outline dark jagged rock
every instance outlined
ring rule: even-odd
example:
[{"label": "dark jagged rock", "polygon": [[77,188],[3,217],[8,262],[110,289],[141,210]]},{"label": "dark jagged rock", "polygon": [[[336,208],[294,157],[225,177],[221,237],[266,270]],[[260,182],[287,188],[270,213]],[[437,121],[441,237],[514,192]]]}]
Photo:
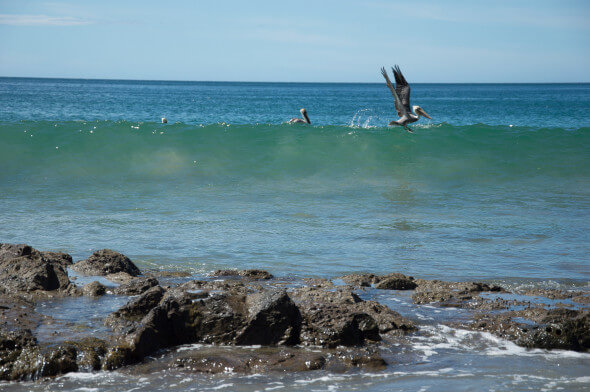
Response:
[{"label": "dark jagged rock", "polygon": [[135,278],[128,282],[119,286],[113,289],[113,293],[119,295],[138,295],[143,293],[153,287],[160,285],[157,279],[150,277],[145,278]]},{"label": "dark jagged rock", "polygon": [[97,281],[93,281],[93,282],[87,284],[82,287],[82,291],[83,295],[94,297],[98,297],[104,295],[106,292],[106,288],[104,285]]},{"label": "dark jagged rock", "polygon": [[77,352],[77,358],[76,362],[78,367],[78,371],[87,371],[87,372],[100,370],[108,348],[108,344],[103,340],[91,337],[87,337],[80,340],[81,341],[65,342],[69,345],[75,348]]},{"label": "dark jagged rock", "polygon": [[0,243],[0,262],[6,260],[25,256],[29,256],[33,253],[34,249],[30,246],[25,244],[16,244]]},{"label": "dark jagged rock", "polygon": [[21,353],[25,350],[32,348],[36,346],[36,342],[30,330],[26,330],[8,331],[0,328],[0,380],[16,380],[26,378],[26,375],[21,374],[15,369],[15,365],[21,356]]},{"label": "dark jagged rock", "polygon": [[381,276],[376,275],[374,274],[362,273],[360,274],[351,274],[340,277],[343,281],[352,286],[361,287],[369,287],[373,285],[376,289],[399,290],[414,290],[417,286],[414,278],[400,273],[393,273]]},{"label": "dark jagged rock", "polygon": [[397,290],[411,290],[416,289],[417,285],[413,277],[409,277],[405,275],[399,273],[396,273],[380,277],[374,287],[378,289]]},{"label": "dark jagged rock", "polygon": [[217,270],[212,273],[211,272],[211,276],[222,277],[241,277],[253,280],[265,280],[272,279],[273,275],[268,272],[264,270],[253,269],[245,270],[235,270],[227,269],[225,270]]},{"label": "dark jagged rock", "polygon": [[39,346],[29,330],[24,330],[9,332],[0,330],[0,380],[5,380],[9,381],[18,380],[35,380],[42,377],[48,377],[55,376],[78,370],[78,351],[75,346],[69,344],[65,344],[57,346],[51,346],[43,348]]},{"label": "dark jagged rock", "polygon": [[459,306],[479,295],[482,292],[498,292],[505,291],[499,286],[493,285],[491,286],[485,283],[473,282],[448,282],[436,280],[428,280],[416,279],[417,286],[415,292],[412,297],[413,301],[417,304],[423,304],[435,302],[447,303],[452,306]]},{"label": "dark jagged rock", "polygon": [[547,309],[540,307],[536,307],[523,310],[500,313],[484,314],[477,315],[474,322],[460,325],[471,329],[490,332],[496,335],[513,341],[518,345],[530,348],[557,349],[563,349],[579,351],[590,351],[590,312],[586,310],[556,309]]},{"label": "dark jagged rock", "polygon": [[533,288],[529,289],[523,290],[518,290],[516,293],[529,296],[540,296],[554,300],[559,300],[570,299],[575,302],[580,303],[590,303],[590,295],[588,292],[578,291],[570,291],[554,289]]},{"label": "dark jagged rock", "polygon": [[75,263],[71,268],[80,274],[94,276],[104,276],[123,272],[133,276],[138,276],[141,272],[130,259],[122,254],[109,249],[105,249],[94,252],[88,259]]},{"label": "dark jagged rock", "polygon": [[39,370],[39,375],[43,377],[54,376],[78,370],[77,359],[77,352],[76,348],[70,345],[63,345],[55,348],[43,356],[43,360]]},{"label": "dark jagged rock", "polygon": [[359,312],[363,312],[371,316],[376,323],[379,329],[379,333],[382,335],[402,335],[406,333],[417,329],[413,322],[401,316],[399,313],[392,310],[386,306],[374,301],[363,301],[353,305],[352,310]]},{"label": "dark jagged rock", "polygon": [[165,292],[163,288],[159,286],[156,286],[151,288],[138,297],[133,299],[111,315],[107,319],[111,324],[116,318],[121,318],[129,320],[136,321],[142,318],[150,312],[153,308],[157,306],[163,297]]},{"label": "dark jagged rock", "polygon": [[132,348],[131,348],[125,344],[120,345],[116,345],[107,349],[102,365],[102,370],[113,370],[123,367],[121,366],[129,365],[135,363],[140,360],[134,356]]},{"label": "dark jagged rock", "polygon": [[246,326],[236,337],[236,343],[242,345],[273,345],[277,344],[292,345],[299,343],[299,335],[301,328],[301,315],[298,308],[292,301],[285,291],[279,290],[273,290],[265,292],[257,293],[249,295],[246,299],[246,305],[248,309],[249,315]]},{"label": "dark jagged rock", "polygon": [[252,269],[248,269],[250,270],[243,270],[239,271],[239,275],[245,278],[256,280],[265,280],[272,279],[273,275],[268,272],[264,270]]},{"label": "dark jagged rock", "polygon": [[247,314],[246,305],[246,296],[241,293],[229,293],[217,294],[206,299],[197,300],[188,307],[188,322],[186,327],[192,331],[193,342],[200,341],[205,343],[226,344],[233,344],[238,332],[245,327]]},{"label": "dark jagged rock", "polygon": [[58,252],[52,252],[44,251],[39,253],[47,260],[52,263],[58,264],[65,268],[70,267],[73,263],[72,256],[66,253]]},{"label": "dark jagged rock", "polygon": [[302,314],[302,320],[301,342],[308,345],[319,345],[325,347],[348,346],[358,346],[363,345],[368,341],[381,341],[380,331],[387,332],[395,329],[404,330],[409,330],[412,324],[395,312],[372,301],[364,301],[351,291],[340,288],[334,291],[327,291],[315,288],[306,287],[295,291],[293,297]]},{"label": "dark jagged rock", "polygon": [[341,362],[344,369],[339,370],[344,371],[352,367],[358,367],[373,371],[380,371],[385,369],[388,363],[383,359],[379,353],[372,349],[363,348],[363,350],[345,351],[340,350],[337,355],[337,357]]},{"label": "dark jagged rock", "polygon": [[171,366],[187,372],[216,374],[225,373],[252,374],[260,374],[276,372],[298,372],[324,369],[331,372],[344,372],[352,368],[359,367],[374,371],[383,370],[386,366],[385,360],[375,351],[364,348],[354,348],[335,350],[326,350],[320,353],[305,350],[298,348],[274,347],[264,347],[254,350],[235,349],[230,352],[214,347],[197,350],[181,354],[171,361]]},{"label": "dark jagged rock", "polygon": [[[180,344],[198,342],[224,344],[233,344],[238,331],[245,327],[245,296],[231,293],[216,295],[205,300],[193,301],[188,294],[173,292],[161,297],[160,287],[156,286],[108,317],[107,323],[126,332],[121,339],[121,345],[124,355],[119,360],[109,359],[109,367],[115,366],[118,361],[123,363],[136,362],[155,351],[164,348]],[[156,303],[159,297],[163,299]],[[114,355],[108,354],[109,358]]]},{"label": "dark jagged rock", "polygon": [[40,252],[27,245],[0,244],[0,287],[10,292],[54,291],[59,290],[65,293],[69,290],[74,290],[75,288],[69,280],[66,268],[63,264],[67,257],[63,257],[59,254],[48,252]]},{"label": "dark jagged rock", "polygon": [[363,273],[365,274],[351,274],[340,277],[344,282],[350,285],[360,287],[369,287],[377,281],[378,277],[374,274],[369,274]]},{"label": "dark jagged rock", "polygon": [[304,278],[303,281],[309,286],[319,288],[330,288],[334,287],[334,283],[331,280],[323,278]]},{"label": "dark jagged rock", "polygon": [[148,272],[147,271],[146,275],[157,278],[184,278],[189,277],[193,274],[187,271],[168,271],[152,270]]},{"label": "dark jagged rock", "polygon": [[178,286],[178,291],[184,292],[199,293],[198,297],[203,297],[202,293],[212,293],[225,292],[238,293],[244,295],[246,295],[253,292],[252,288],[248,286],[240,280],[229,279],[231,280],[215,280],[211,281],[201,280],[195,280],[187,282]]}]

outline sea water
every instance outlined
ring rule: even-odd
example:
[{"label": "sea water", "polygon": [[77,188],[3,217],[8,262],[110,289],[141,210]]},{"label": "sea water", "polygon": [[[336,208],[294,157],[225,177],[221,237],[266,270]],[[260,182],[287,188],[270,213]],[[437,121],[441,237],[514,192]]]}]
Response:
[{"label": "sea water", "polygon": [[[197,276],[219,268],[263,268],[282,278],[335,277],[354,272],[400,272],[418,277],[457,280],[479,279],[510,285],[531,285],[588,290],[590,239],[590,84],[413,84],[411,99],[431,116],[412,125],[414,133],[386,125],[397,118],[390,93],[384,84],[313,84],[132,81],[0,78],[0,242],[27,243],[38,249],[69,252],[79,261],[98,249],[111,248],[129,256],[141,269],[182,270]],[[121,390],[120,385],[145,383],[147,390],[172,390],[170,383],[186,388],[228,390],[387,390],[431,385],[436,390],[485,389],[516,390],[525,386],[581,388],[590,381],[584,374],[589,358],[566,354],[532,353],[486,335],[473,336],[443,329],[434,322],[427,342],[414,342],[425,352],[412,354],[422,366],[393,367],[382,373],[289,375],[285,380],[270,377],[180,378],[174,374],[160,384],[151,376],[138,376],[125,372],[69,376],[37,388],[91,388]],[[284,124],[305,106],[311,119],[311,126]],[[559,364],[572,371],[555,370]]]}]

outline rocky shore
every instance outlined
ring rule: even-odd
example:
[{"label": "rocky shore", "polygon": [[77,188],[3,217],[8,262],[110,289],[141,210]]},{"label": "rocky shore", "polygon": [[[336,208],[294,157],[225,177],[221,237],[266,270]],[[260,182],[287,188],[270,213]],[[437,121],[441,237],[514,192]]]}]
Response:
[{"label": "rocky shore", "polygon": [[[480,282],[452,282],[418,279],[397,273],[380,276],[371,274],[354,274],[335,279],[307,279],[296,281],[276,278],[264,270],[220,270],[195,281],[189,274],[140,270],[128,257],[111,250],[101,250],[75,263],[69,254],[39,251],[27,245],[0,244],[0,380],[28,380],[54,376],[74,371],[83,372],[118,369],[124,366],[150,367],[149,357],[174,351],[179,345],[202,344],[200,349],[175,352],[166,366],[194,373],[258,373],[328,369],[336,372],[356,368],[374,371],[384,369],[389,362],[381,353],[381,347],[399,344],[408,336],[420,333],[421,320],[410,313],[403,316],[384,304],[362,298],[365,290],[379,290],[392,296],[407,292],[416,307],[465,309],[465,316],[444,322],[448,327],[488,332],[527,348],[560,349],[588,352],[590,345],[589,292],[536,289],[514,293],[497,285]],[[47,303],[82,298],[106,298],[121,298],[124,304],[104,317],[101,333],[76,327],[76,323],[41,336],[48,326],[57,325],[59,317],[40,312],[39,307]],[[89,283],[79,284],[74,275],[94,277]]]}]

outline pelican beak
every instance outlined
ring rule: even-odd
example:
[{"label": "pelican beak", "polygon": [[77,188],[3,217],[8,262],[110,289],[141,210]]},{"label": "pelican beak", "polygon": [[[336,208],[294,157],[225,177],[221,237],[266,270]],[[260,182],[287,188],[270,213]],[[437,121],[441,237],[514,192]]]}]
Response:
[{"label": "pelican beak", "polygon": [[419,110],[420,114],[427,118],[432,120],[432,119],[421,107]]}]

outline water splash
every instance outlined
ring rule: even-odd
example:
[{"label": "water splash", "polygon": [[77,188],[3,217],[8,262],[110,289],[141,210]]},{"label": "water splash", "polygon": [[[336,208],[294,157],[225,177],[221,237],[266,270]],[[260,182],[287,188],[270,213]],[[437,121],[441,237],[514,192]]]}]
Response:
[{"label": "water splash", "polygon": [[374,111],[371,109],[359,109],[355,114],[351,120],[348,126],[355,128],[366,128],[364,129],[372,128],[376,128],[378,125],[371,125],[372,121],[377,118],[374,114]]}]

